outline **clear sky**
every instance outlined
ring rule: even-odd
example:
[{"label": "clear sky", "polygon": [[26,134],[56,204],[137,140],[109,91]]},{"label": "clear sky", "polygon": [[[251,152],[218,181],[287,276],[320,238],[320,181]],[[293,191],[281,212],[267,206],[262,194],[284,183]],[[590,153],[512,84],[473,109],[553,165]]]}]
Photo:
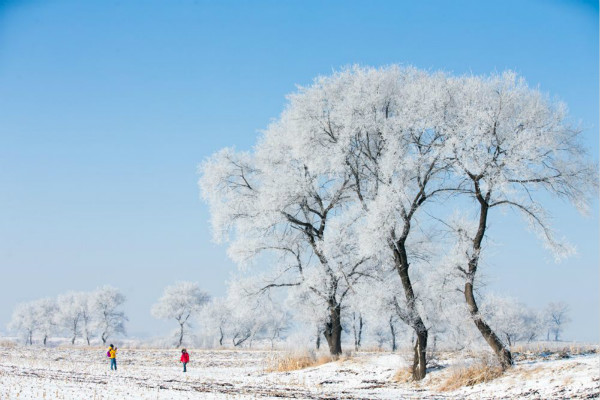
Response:
[{"label": "clear sky", "polygon": [[[0,332],[5,328],[15,303],[72,290],[90,290],[107,283],[122,289],[128,297],[129,330],[134,336],[164,333],[166,326],[153,320],[148,311],[165,286],[180,280],[198,281],[210,294],[221,295],[235,266],[226,258],[225,248],[211,244],[207,208],[199,199],[196,167],[206,156],[227,145],[246,150],[256,141],[257,133],[279,114],[285,103],[285,95],[314,77],[353,63],[376,66],[394,63],[411,64],[424,69],[481,74],[513,68],[534,85],[568,103],[573,121],[580,121],[593,159],[598,160],[598,3],[594,1],[523,0],[506,1],[70,1],[0,0],[0,267],[2,287],[0,291]],[[574,317],[565,338],[597,342],[599,334],[598,202],[594,203],[592,215],[585,219],[561,203],[551,204],[556,228],[578,246],[578,255],[557,266],[535,238],[520,227],[519,220],[510,215],[495,215],[490,230],[497,245],[485,271],[491,291],[512,295],[537,308],[555,299],[569,302]]]}]

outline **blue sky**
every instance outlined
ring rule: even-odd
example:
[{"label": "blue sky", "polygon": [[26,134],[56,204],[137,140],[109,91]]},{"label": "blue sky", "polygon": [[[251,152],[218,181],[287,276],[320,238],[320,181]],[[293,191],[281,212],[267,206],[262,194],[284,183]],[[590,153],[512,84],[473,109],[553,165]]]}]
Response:
[{"label": "blue sky", "polygon": [[[568,103],[573,121],[580,121],[591,156],[598,161],[598,3],[591,1],[325,1],[0,1],[0,269],[4,283],[0,295],[0,331],[5,326],[15,303],[70,290],[89,290],[107,283],[121,288],[128,296],[129,332],[137,336],[164,333],[165,327],[151,318],[149,309],[164,287],[178,280],[197,280],[210,294],[221,295],[235,266],[227,259],[224,248],[211,244],[207,208],[199,199],[196,167],[206,156],[227,145],[246,150],[254,143],[258,132],[282,111],[286,94],[317,76],[350,64],[380,66],[392,63],[411,64],[424,69],[479,74],[514,69],[534,85]],[[555,265],[534,236],[526,232],[512,215],[496,215],[490,224],[496,244],[485,273],[491,291],[510,294],[537,308],[555,299],[570,303],[574,316],[566,337],[596,342],[599,334],[598,203],[588,218],[583,218],[561,202],[550,202],[556,228],[578,246],[579,255]]]}]

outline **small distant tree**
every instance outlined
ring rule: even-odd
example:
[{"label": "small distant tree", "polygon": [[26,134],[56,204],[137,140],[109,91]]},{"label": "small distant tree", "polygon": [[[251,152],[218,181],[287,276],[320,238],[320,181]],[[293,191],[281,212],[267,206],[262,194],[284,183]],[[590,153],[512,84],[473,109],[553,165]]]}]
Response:
[{"label": "small distant tree", "polygon": [[33,345],[33,334],[39,329],[39,321],[37,317],[36,307],[35,307],[33,302],[19,303],[13,312],[12,318],[8,326],[8,329],[24,336],[26,344]]},{"label": "small distant tree", "polygon": [[224,340],[229,333],[231,321],[231,312],[225,299],[223,298],[213,298],[206,306],[205,312],[203,313],[202,320],[203,328],[211,334],[216,336],[220,347],[223,346]]},{"label": "small distant tree", "polygon": [[273,349],[276,341],[282,339],[286,331],[290,328],[291,322],[291,316],[285,309],[275,302],[269,301],[261,301],[256,309],[256,313],[260,313],[264,327],[263,331],[266,338],[270,341],[271,349]]},{"label": "small distant tree", "polygon": [[179,347],[183,342],[185,336],[186,330],[190,325],[190,318],[194,317],[210,299],[209,295],[200,289],[198,283],[188,282],[180,282],[165,289],[163,295],[152,308],[151,312],[154,317],[160,319],[175,319],[179,325],[179,334],[176,346]]},{"label": "small distant tree", "polygon": [[267,303],[261,303],[255,294],[257,290],[255,286],[256,282],[251,279],[242,279],[238,278],[230,282],[226,300],[228,309],[231,310],[231,314],[230,327],[232,343],[235,347],[241,346],[245,343],[251,346],[253,341],[256,337],[266,333],[267,324],[270,317],[269,314],[275,310],[273,309],[264,308]]},{"label": "small distant tree", "polygon": [[105,286],[92,293],[91,298],[91,309],[95,322],[98,331],[103,344],[106,344],[108,338],[116,334],[125,334],[125,322],[128,320],[124,312],[119,309],[125,301],[125,296],[117,289],[109,286]]},{"label": "small distant tree", "polygon": [[33,306],[36,320],[38,325],[38,329],[42,337],[42,341],[45,346],[49,337],[56,332],[57,326],[56,320],[58,308],[57,305],[56,300],[52,298],[43,298],[33,302]]},{"label": "small distant tree", "polygon": [[81,327],[82,327],[82,335],[88,346],[91,344],[91,340],[93,333],[93,328],[95,323],[95,319],[91,308],[92,294],[88,292],[83,292],[78,294],[80,295],[78,306],[79,306]]},{"label": "small distant tree", "polygon": [[545,310],[544,318],[547,328],[547,339],[549,340],[551,335],[554,337],[554,341],[559,341],[565,325],[569,323],[571,320],[569,316],[570,308],[565,302],[550,302]]},{"label": "small distant tree", "polygon": [[490,324],[508,346],[512,346],[518,341],[525,341],[529,342],[535,339],[540,329],[538,314],[532,309],[512,298],[502,297],[492,295],[487,296],[482,306],[482,314],[489,320]]},{"label": "small distant tree", "polygon": [[87,319],[89,314],[87,309],[89,297],[89,294],[84,292],[69,292],[58,296],[57,300],[58,308],[58,317],[57,315],[58,326],[65,331],[71,336],[71,344],[74,344],[76,340],[81,334]]}]

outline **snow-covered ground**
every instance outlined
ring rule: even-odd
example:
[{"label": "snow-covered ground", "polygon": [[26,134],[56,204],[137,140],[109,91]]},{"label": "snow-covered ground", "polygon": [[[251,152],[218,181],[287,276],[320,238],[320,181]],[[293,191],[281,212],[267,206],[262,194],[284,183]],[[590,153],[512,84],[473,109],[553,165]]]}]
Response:
[{"label": "snow-covered ground", "polygon": [[446,379],[455,365],[465,362],[464,358],[446,354],[440,354],[442,368],[433,369],[422,383],[394,383],[394,376],[398,369],[407,365],[407,354],[374,353],[360,352],[347,359],[302,370],[287,372],[267,372],[281,353],[265,351],[223,350],[190,350],[191,362],[185,375],[181,370],[178,350],[119,349],[118,372],[110,372],[104,349],[21,347],[12,347],[0,347],[0,399],[75,399],[79,400],[112,399],[241,399],[268,398],[329,399],[552,399],[600,398],[600,360],[597,353],[570,356],[561,359],[557,354],[545,355],[517,356],[517,366],[494,381],[448,392],[438,391],[440,383]]}]

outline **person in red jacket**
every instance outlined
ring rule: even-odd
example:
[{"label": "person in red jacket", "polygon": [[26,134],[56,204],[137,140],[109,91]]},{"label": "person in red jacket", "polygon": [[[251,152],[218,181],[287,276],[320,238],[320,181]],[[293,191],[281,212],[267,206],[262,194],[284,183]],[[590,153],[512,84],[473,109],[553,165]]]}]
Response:
[{"label": "person in red jacket", "polygon": [[182,354],[180,360],[181,363],[183,363],[183,372],[186,372],[186,368],[187,364],[189,361],[189,353],[185,350],[187,349],[182,349]]}]

